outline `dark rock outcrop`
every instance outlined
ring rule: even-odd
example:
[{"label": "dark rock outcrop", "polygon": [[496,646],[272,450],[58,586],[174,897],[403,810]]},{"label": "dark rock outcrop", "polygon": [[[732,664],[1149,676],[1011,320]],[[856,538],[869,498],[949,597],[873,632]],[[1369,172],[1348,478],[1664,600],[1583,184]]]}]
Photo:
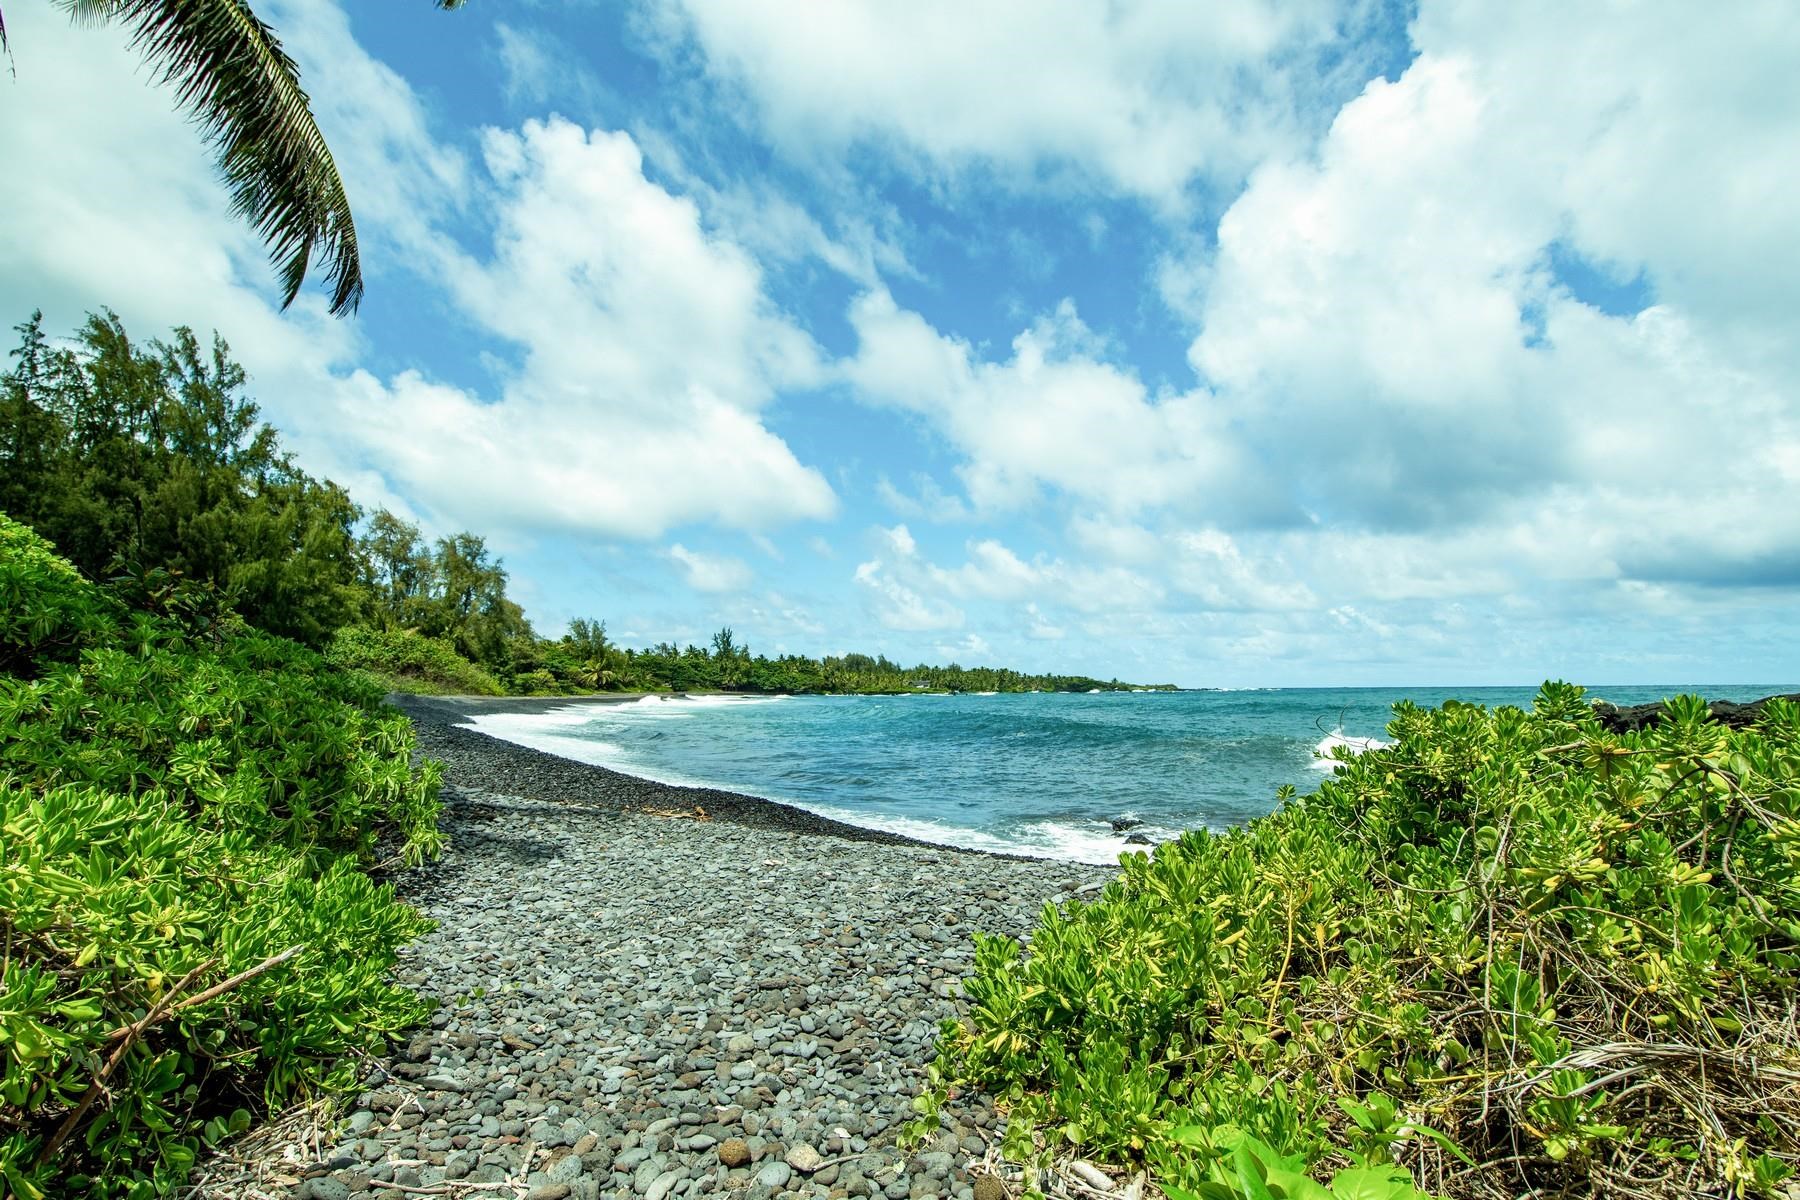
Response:
[{"label": "dark rock outcrop", "polygon": [[[1664,712],[1662,702],[1621,707],[1602,701],[1596,701],[1593,706],[1594,713],[1602,726],[1612,732],[1632,732],[1654,725]],[[1714,701],[1709,704],[1712,719],[1729,727],[1743,727],[1754,723],[1769,700],[1779,698],[1800,704],[1800,692],[1783,696],[1769,697],[1742,704],[1724,700]]]}]

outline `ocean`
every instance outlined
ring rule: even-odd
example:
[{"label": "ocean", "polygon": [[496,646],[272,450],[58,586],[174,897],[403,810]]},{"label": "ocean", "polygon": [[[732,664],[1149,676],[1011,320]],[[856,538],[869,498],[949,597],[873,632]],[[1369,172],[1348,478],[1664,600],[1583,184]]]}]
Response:
[{"label": "ocean", "polygon": [[[668,783],[706,786],[782,801],[846,823],[889,830],[933,843],[1109,865],[1129,847],[1114,821],[1141,821],[1132,831],[1160,840],[1190,828],[1224,829],[1269,812],[1283,783],[1309,792],[1332,767],[1321,755],[1340,742],[1356,747],[1382,738],[1393,704],[1405,698],[1430,707],[1452,698],[1480,704],[1529,706],[1536,688],[1289,689],[1147,693],[729,697],[649,697],[615,703],[578,702],[538,713],[483,713],[468,718],[483,733],[561,756]],[[1800,689],[1792,684],[1590,688],[1589,694],[1624,706],[1689,692],[1738,702]]]}]

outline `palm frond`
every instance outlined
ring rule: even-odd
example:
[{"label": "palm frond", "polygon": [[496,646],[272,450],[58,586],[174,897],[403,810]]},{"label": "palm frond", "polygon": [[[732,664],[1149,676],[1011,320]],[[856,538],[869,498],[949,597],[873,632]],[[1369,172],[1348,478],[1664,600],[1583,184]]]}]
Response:
[{"label": "palm frond", "polygon": [[355,310],[363,291],[355,227],[344,185],[299,81],[298,70],[270,28],[241,0],[60,0],[76,22],[118,22],[132,29],[132,45],[155,67],[215,147],[235,213],[245,218],[268,244],[283,287],[283,308],[295,300],[314,254],[324,260],[333,315]]},{"label": "palm frond", "polygon": [[[246,0],[57,0],[77,23],[121,23],[132,30],[132,46],[155,66],[217,150],[219,166],[232,196],[232,211],[247,220],[268,245],[283,288],[283,308],[293,303],[315,256],[324,262],[333,316],[356,310],[363,293],[357,234],[345,188],[300,82],[297,65],[283,50],[274,31],[257,17]],[[465,0],[433,0],[441,10],[460,8]]]}]

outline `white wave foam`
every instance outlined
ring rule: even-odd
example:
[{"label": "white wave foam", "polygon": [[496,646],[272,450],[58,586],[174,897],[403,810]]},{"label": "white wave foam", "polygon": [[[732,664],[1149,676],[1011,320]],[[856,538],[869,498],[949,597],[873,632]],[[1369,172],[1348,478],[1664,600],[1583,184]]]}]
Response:
[{"label": "white wave foam", "polygon": [[649,718],[662,720],[689,719],[698,711],[770,704],[792,699],[786,694],[759,696],[674,694],[670,695],[645,695],[634,700],[595,706],[592,711],[595,717],[627,720]]},{"label": "white wave foam", "polygon": [[583,762],[606,765],[623,751],[613,743],[572,735],[571,730],[589,727],[598,715],[596,705],[572,705],[539,712],[501,712],[469,714],[459,726],[509,742]]},{"label": "white wave foam", "polygon": [[1109,866],[1116,864],[1122,852],[1148,853],[1153,847],[1126,844],[1123,836],[1053,821],[1031,822],[1012,833],[1004,835],[923,818],[877,813],[834,805],[785,800],[781,802],[845,824],[889,832],[934,845],[1043,859]]},{"label": "white wave foam", "polygon": [[1392,744],[1376,738],[1353,738],[1345,735],[1340,725],[1335,728],[1314,747],[1311,765],[1314,769],[1332,770],[1339,761],[1333,753],[1339,747],[1343,747],[1353,754],[1359,754],[1367,750],[1385,748]]},{"label": "white wave foam", "polygon": [[711,694],[700,695],[678,694],[661,695],[653,694],[639,697],[635,700],[604,706],[610,708],[655,710],[689,708],[718,708],[732,706],[750,706],[774,703],[792,698],[788,694],[764,695],[745,695]]}]

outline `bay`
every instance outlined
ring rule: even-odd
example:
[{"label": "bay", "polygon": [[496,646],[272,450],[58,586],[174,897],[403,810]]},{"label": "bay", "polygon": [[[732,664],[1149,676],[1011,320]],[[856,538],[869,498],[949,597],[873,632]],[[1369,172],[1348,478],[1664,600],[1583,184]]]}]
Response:
[{"label": "bay", "polygon": [[[1530,705],[1534,687],[1286,689],[1149,693],[745,697],[707,696],[573,702],[547,711],[482,713],[469,720],[480,731],[557,755],[668,783],[713,787],[794,804],[834,819],[967,848],[1098,863],[1114,862],[1132,832],[1159,841],[1194,827],[1225,829],[1271,811],[1283,783],[1311,791],[1332,767],[1325,755],[1338,743],[1356,748],[1383,737],[1393,704],[1404,698],[1430,707],[1452,698],[1485,705]],[[1800,687],[1775,684],[1592,687],[1590,696],[1633,705],[1687,692],[1740,702]]]}]

